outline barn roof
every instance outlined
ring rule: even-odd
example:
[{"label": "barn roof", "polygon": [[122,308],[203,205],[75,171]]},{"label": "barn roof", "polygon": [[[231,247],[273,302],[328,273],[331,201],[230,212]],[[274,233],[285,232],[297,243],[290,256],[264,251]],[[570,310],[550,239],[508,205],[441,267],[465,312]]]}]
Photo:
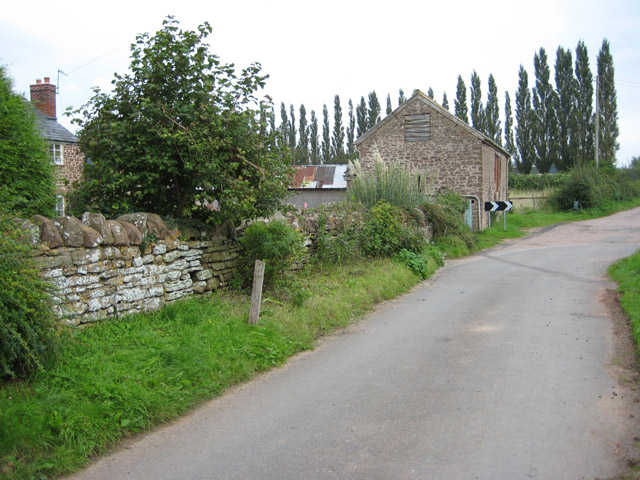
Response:
[{"label": "barn roof", "polygon": [[493,140],[472,127],[457,117],[419,90],[415,90],[413,95],[377,124],[366,132],[356,140],[356,147],[392,120],[401,114],[408,106],[417,101],[424,103],[456,124],[464,129],[484,143],[499,151],[508,157],[512,156],[507,151]]}]

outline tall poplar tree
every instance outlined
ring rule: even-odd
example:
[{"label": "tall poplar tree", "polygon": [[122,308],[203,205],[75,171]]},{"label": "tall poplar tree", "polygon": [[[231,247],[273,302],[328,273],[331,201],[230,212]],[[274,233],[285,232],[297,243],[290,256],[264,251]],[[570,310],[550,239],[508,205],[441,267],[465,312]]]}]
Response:
[{"label": "tall poplar tree", "polygon": [[346,156],[344,152],[344,144],[345,134],[343,122],[343,114],[339,95],[336,94],[334,98],[334,125],[332,139],[332,151],[333,163],[346,163]]},{"label": "tall poplar tree", "polygon": [[316,165],[320,163],[320,154],[319,135],[318,120],[316,114],[314,110],[311,111],[311,116],[309,132],[310,161],[312,165]]},{"label": "tall poplar tree", "polygon": [[573,142],[576,148],[576,162],[579,164],[586,164],[594,162],[594,114],[593,105],[594,97],[593,76],[590,67],[587,47],[583,41],[579,41],[576,48],[575,73],[577,85],[576,126],[575,138]]},{"label": "tall poplar tree", "polygon": [[296,127],[295,113],[294,106],[290,105],[289,133],[289,147],[292,153],[294,153],[297,145],[296,138],[297,134]]},{"label": "tall poplar tree", "polygon": [[446,92],[444,92],[443,95],[442,103],[442,107],[448,111],[449,109],[449,104]]},{"label": "tall poplar tree", "polygon": [[429,86],[427,93],[428,98],[432,99],[430,100],[435,100],[435,95],[433,89],[430,87]]},{"label": "tall poplar tree", "polygon": [[386,106],[386,114],[387,116],[392,113],[393,110],[391,100],[390,94],[387,95]]},{"label": "tall poplar tree", "polygon": [[305,106],[301,104],[299,112],[300,113],[298,134],[299,136],[297,147],[295,153],[295,160],[296,164],[309,164],[309,127],[307,121],[306,110]]},{"label": "tall poplar tree", "polygon": [[463,121],[468,124],[469,122],[467,101],[466,86],[460,74],[457,81],[456,96],[454,103],[454,110],[455,116]]},{"label": "tall poplar tree", "polygon": [[518,151],[518,156],[515,160],[519,172],[525,174],[529,174],[533,167],[535,156],[535,151],[533,125],[533,114],[531,102],[531,92],[528,86],[528,74],[522,65],[520,65],[519,74],[519,81],[518,88],[516,92],[516,119],[515,138]]},{"label": "tall poplar tree", "polygon": [[377,124],[381,119],[381,106],[375,91],[369,92],[368,101],[369,107],[367,115],[367,130],[371,128]]},{"label": "tall poplar tree", "polygon": [[486,122],[484,110],[482,102],[481,81],[476,71],[474,70],[471,77],[470,94],[470,111],[472,126],[481,133],[486,134]]},{"label": "tall poplar tree", "polygon": [[362,95],[360,102],[356,107],[357,129],[357,134],[359,138],[366,133],[368,129],[368,114],[367,105],[364,97]]},{"label": "tall poplar tree", "polygon": [[348,104],[349,108],[348,117],[349,119],[347,127],[347,154],[350,160],[351,159],[355,158],[356,149],[355,144],[356,122],[355,114],[352,100],[350,98]]},{"label": "tall poplar tree", "polygon": [[559,170],[566,171],[572,168],[576,163],[577,142],[575,142],[577,122],[577,82],[573,72],[573,60],[571,50],[566,50],[562,47],[558,47],[556,54],[555,73],[555,79],[557,99],[556,106],[557,130],[557,144],[558,152],[556,165]]},{"label": "tall poplar tree", "polygon": [[505,149],[509,152],[511,156],[513,161],[517,163],[518,158],[516,144],[515,146],[513,127],[513,119],[510,95],[507,90],[505,93],[505,127],[504,131]]},{"label": "tall poplar tree", "polygon": [[597,57],[597,67],[599,87],[598,90],[599,112],[599,165],[614,167],[616,160],[616,154],[619,149],[619,145],[618,141],[619,133],[617,103],[617,95],[614,81],[614,65],[609,42],[605,37]]},{"label": "tall poplar tree", "polygon": [[399,106],[403,104],[407,100],[404,93],[403,89],[399,89],[399,97],[398,102]]},{"label": "tall poplar tree", "polygon": [[556,106],[557,99],[556,94],[550,82],[550,71],[545,48],[541,48],[534,56],[534,65],[536,80],[536,85],[533,91],[534,131],[534,140],[536,155],[536,167],[540,173],[548,173],[551,168],[557,161],[557,129]]},{"label": "tall poplar tree", "polygon": [[325,103],[323,106],[323,124],[322,133],[321,156],[321,160],[323,164],[327,164],[331,162],[331,139],[328,109]]},{"label": "tall poplar tree", "polygon": [[485,109],[485,134],[490,138],[500,145],[502,145],[502,132],[499,111],[499,106],[497,86],[494,78],[492,74],[490,74],[488,80],[488,92],[487,103]]},{"label": "tall poplar tree", "polygon": [[289,148],[290,144],[290,130],[288,116],[285,104],[284,102],[281,102],[280,111],[281,122],[279,128],[282,139],[285,145]]}]

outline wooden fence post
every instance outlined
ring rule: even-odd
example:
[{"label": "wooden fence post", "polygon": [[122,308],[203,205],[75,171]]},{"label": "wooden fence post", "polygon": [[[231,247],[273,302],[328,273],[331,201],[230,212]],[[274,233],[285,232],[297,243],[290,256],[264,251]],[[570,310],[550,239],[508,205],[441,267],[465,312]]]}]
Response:
[{"label": "wooden fence post", "polygon": [[255,263],[253,283],[249,319],[249,324],[253,325],[257,325],[258,323],[261,305],[261,301],[263,284],[265,267],[265,262],[256,259]]}]

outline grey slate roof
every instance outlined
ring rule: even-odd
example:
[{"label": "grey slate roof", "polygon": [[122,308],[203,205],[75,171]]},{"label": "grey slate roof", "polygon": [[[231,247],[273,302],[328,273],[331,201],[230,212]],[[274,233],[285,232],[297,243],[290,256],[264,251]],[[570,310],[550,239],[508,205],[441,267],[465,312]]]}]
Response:
[{"label": "grey slate roof", "polygon": [[34,108],[39,130],[44,139],[51,142],[70,143],[76,144],[79,139],[59,123],[58,123],[56,119],[45,115],[38,109]]}]

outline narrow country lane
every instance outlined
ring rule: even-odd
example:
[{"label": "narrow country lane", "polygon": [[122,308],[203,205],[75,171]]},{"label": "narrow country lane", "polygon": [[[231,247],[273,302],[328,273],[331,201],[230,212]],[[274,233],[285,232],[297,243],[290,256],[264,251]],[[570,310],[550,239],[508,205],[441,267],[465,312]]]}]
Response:
[{"label": "narrow country lane", "polygon": [[317,350],[297,356],[286,365],[232,391],[176,423],[133,441],[115,454],[95,462],[89,469],[71,478],[79,480],[158,479],[345,479],[371,480],[426,479],[595,479],[618,474],[627,458],[637,455],[633,439],[640,431],[637,395],[620,376],[611,295],[616,286],[606,278],[608,265],[640,248],[640,208],[601,219],[557,226],[465,259],[451,262],[434,277],[398,300],[386,303],[354,327],[323,342]]}]

